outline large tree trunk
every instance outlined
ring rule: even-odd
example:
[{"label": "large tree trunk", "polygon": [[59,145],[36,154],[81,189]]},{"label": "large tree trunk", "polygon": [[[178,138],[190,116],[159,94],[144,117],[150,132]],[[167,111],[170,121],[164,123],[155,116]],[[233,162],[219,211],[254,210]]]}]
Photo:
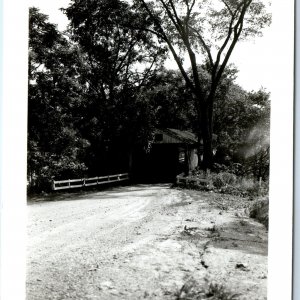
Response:
[{"label": "large tree trunk", "polygon": [[202,110],[200,125],[201,127],[201,131],[203,142],[203,157],[202,166],[201,166],[205,171],[212,168],[213,163],[212,134],[212,126],[211,122],[212,120],[209,116],[208,110],[205,106]]},{"label": "large tree trunk", "polygon": [[206,104],[212,102],[203,101],[202,97],[197,97],[196,99],[197,117],[199,126],[198,131],[198,137],[199,145],[202,138],[203,144],[203,159],[201,165],[199,159],[199,165],[202,169],[206,171],[211,169],[213,165],[213,160],[212,137],[212,122],[213,122],[211,105]]}]

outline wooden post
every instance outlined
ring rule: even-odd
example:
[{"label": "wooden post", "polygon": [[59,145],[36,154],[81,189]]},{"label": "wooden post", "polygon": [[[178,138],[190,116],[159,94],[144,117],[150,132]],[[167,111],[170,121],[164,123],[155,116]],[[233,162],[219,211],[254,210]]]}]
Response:
[{"label": "wooden post", "polygon": [[259,177],[259,191],[261,191],[262,179],[262,177]]},{"label": "wooden post", "polygon": [[206,172],[206,180],[210,175],[210,169],[207,169]]},{"label": "wooden post", "polygon": [[68,181],[68,185],[70,188],[71,183],[69,178]]},{"label": "wooden post", "polygon": [[261,187],[262,179],[262,177],[259,177],[259,187]]},{"label": "wooden post", "polygon": [[52,186],[52,190],[55,190],[55,182],[56,181],[52,180],[52,184],[51,184]]}]

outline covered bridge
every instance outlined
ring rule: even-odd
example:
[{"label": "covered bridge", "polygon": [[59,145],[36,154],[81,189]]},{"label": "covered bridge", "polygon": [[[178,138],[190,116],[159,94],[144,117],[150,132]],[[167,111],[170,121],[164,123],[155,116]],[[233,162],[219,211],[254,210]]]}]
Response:
[{"label": "covered bridge", "polygon": [[168,128],[166,129],[159,129],[155,130],[151,144],[150,151],[146,152],[142,147],[136,147],[133,153],[132,160],[132,166],[131,175],[133,180],[141,182],[173,182],[178,174],[193,170],[198,164],[198,160],[197,149],[200,148],[196,137],[192,132]]}]

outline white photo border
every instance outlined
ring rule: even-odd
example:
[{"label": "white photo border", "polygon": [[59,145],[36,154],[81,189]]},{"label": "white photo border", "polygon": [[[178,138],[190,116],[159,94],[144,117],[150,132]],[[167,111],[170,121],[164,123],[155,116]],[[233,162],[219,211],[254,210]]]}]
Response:
[{"label": "white photo border", "polygon": [[[2,15],[3,33],[1,37],[2,47],[2,87],[0,119],[1,144],[0,161],[1,187],[0,191],[1,211],[1,249],[1,287],[0,298],[4,300],[11,300],[25,299],[25,286],[26,210],[26,185],[27,89],[28,9],[26,1],[2,0]],[[273,16],[274,50],[271,54],[274,58],[274,80],[271,92],[271,152],[270,185],[270,214],[268,296],[268,300],[289,299],[292,291],[292,235],[293,191],[293,136],[294,44],[294,0],[273,1],[272,6]]]}]

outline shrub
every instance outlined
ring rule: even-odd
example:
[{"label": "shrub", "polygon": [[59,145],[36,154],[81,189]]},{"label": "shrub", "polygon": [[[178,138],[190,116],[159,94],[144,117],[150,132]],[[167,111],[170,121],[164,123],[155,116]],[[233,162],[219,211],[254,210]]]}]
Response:
[{"label": "shrub", "polygon": [[218,173],[222,172],[226,172],[231,173],[237,176],[241,176],[245,173],[245,169],[243,165],[239,163],[232,163],[229,165],[227,165],[215,163],[214,162],[213,167],[214,172]]},{"label": "shrub", "polygon": [[206,174],[202,171],[194,171],[188,178],[204,178],[207,180],[207,184],[202,183],[198,183],[192,180],[181,183],[177,185],[183,188],[202,190],[213,190],[220,193],[228,194],[245,197],[252,199],[256,198],[260,196],[266,196],[268,193],[268,182],[261,182],[261,184],[252,178],[243,177],[239,177],[234,174],[229,172],[211,173]]},{"label": "shrub", "polygon": [[261,185],[256,181],[250,178],[243,177],[238,183],[236,187],[238,188],[238,189],[242,194],[251,198],[256,198],[260,196],[266,196],[268,193],[268,183],[262,182],[261,181]]},{"label": "shrub", "polygon": [[218,189],[219,189],[225,185],[224,181],[223,181],[221,176],[220,175],[216,175],[218,176],[215,176],[212,178],[213,186],[217,188]]},{"label": "shrub", "polygon": [[269,198],[267,197],[265,197],[254,202],[252,206],[250,207],[249,212],[249,216],[257,220],[261,223],[264,224],[267,229],[268,229],[269,217]]},{"label": "shrub", "polygon": [[214,187],[215,187],[218,189],[219,189],[225,186],[230,185],[234,185],[236,182],[236,177],[234,174],[227,172],[222,172],[215,175],[216,174],[211,174],[211,179],[213,183]]},{"label": "shrub", "polygon": [[191,279],[185,283],[181,288],[177,294],[176,297],[177,300],[204,300],[208,299],[215,300],[235,300],[239,299],[239,295],[227,290],[222,284],[212,283],[208,284],[207,282],[204,287],[200,286],[194,279]]}]

